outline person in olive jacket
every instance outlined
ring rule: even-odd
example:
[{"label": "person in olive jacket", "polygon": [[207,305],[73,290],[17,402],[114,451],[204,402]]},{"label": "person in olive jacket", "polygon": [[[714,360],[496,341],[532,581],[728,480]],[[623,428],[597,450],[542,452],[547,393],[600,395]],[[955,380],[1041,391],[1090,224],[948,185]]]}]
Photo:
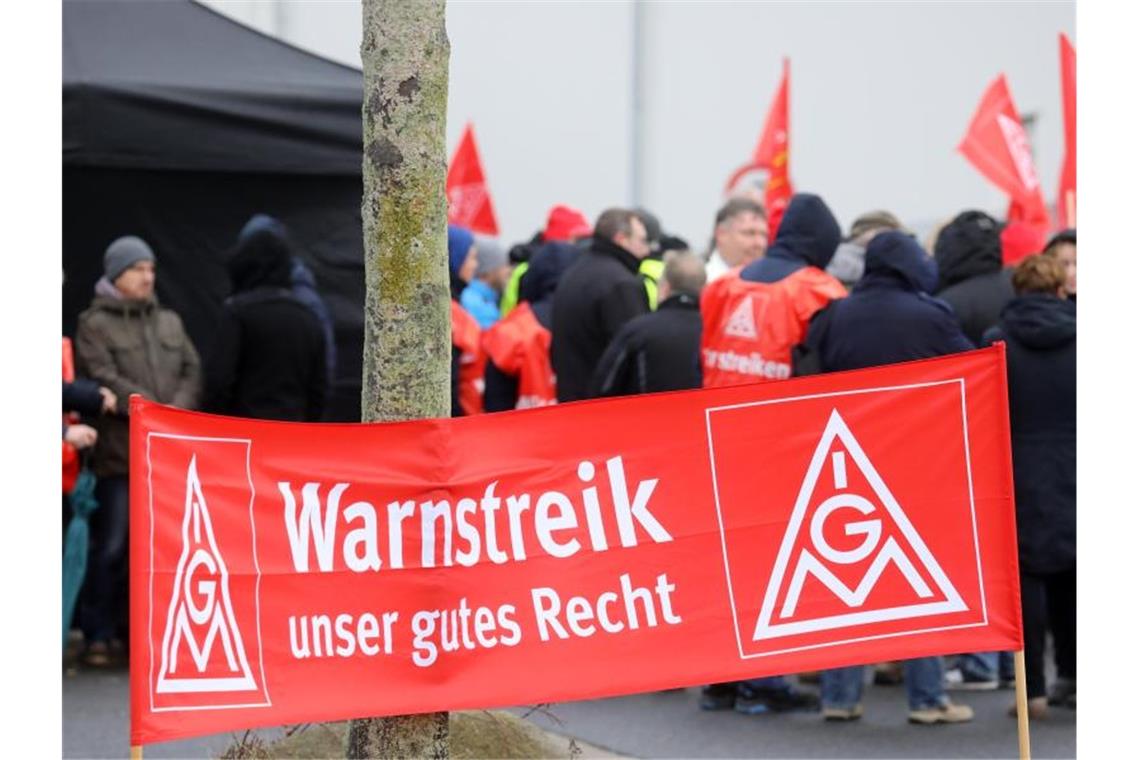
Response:
[{"label": "person in olive jacket", "polygon": [[[1029,707],[1030,717],[1044,716],[1048,704],[1076,705],[1076,382],[1076,303],[1067,298],[1065,267],[1052,256],[1036,255],[1024,259],[1014,270],[1012,281],[1017,296],[1002,310],[1000,322],[983,336],[985,345],[1002,340],[1006,345],[1010,420]],[[1044,668],[1045,629],[1053,633],[1058,679],[1047,697]]]},{"label": "person in olive jacket", "polygon": [[160,306],[155,297],[155,256],[145,241],[129,235],[113,241],[104,254],[104,276],[96,283],[94,301],[79,317],[75,345],[78,371],[109,389],[116,398],[115,412],[100,416],[96,422],[99,443],[94,452],[91,466],[98,480],[95,496],[100,506],[92,519],[92,545],[80,624],[88,646],[85,658],[89,665],[108,665],[125,622],[127,591],[126,561],[129,494],[128,487],[129,440],[128,405],[131,394],[175,406],[192,409],[198,406],[201,390],[200,359],[177,314]]}]

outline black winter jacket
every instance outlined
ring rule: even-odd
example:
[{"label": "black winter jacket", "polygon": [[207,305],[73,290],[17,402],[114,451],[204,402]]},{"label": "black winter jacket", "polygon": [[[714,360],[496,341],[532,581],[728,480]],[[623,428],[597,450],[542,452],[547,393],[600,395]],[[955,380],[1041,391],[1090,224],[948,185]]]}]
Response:
[{"label": "black winter jacket", "polygon": [[973,210],[961,213],[944,228],[936,241],[934,254],[938,269],[938,285],[935,294],[950,305],[968,337],[975,345],[979,345],[986,330],[996,324],[1003,308],[1014,296],[1011,280],[1011,272],[1002,270],[1000,227],[997,221],[984,212]]},{"label": "black winter jacket", "polygon": [[973,347],[963,334],[948,306],[929,294],[936,281],[935,266],[915,240],[905,233],[890,231],[874,236],[867,248],[864,274],[847,298],[834,301],[812,320],[805,343],[818,353],[822,371],[841,371],[938,356],[968,350]]},{"label": "black winter jacket", "polygon": [[217,349],[209,376],[207,409],[219,413],[258,419],[296,421],[319,421],[323,414],[328,384],[324,330],[315,314],[291,293],[292,258],[287,248],[268,232],[262,231],[247,238],[228,264],[235,295],[225,302]]},{"label": "black winter jacket", "polygon": [[1011,430],[1020,566],[1027,572],[1045,574],[1070,570],[1076,562],[1076,308],[1073,302],[1045,294],[1027,294],[1013,299],[1002,312],[1000,324],[985,335],[986,344],[1002,340],[1006,342]]},{"label": "black winter jacket", "polygon": [[1000,270],[987,274],[979,275],[950,286],[938,292],[936,296],[949,304],[967,336],[975,345],[979,345],[986,330],[997,324],[1003,307],[1014,297],[1010,270]]},{"label": "black winter jacket", "polygon": [[557,394],[559,403],[590,398],[593,373],[602,355],[612,339],[626,322],[650,311],[645,287],[638,273],[639,262],[637,258],[611,241],[595,237],[587,250],[583,251],[561,278],[554,295],[553,306],[551,360],[557,379]]},{"label": "black winter jacket", "polygon": [[688,294],[676,294],[663,301],[655,312],[636,317],[621,328],[601,358],[594,376],[593,396],[612,396],[696,388],[701,386],[699,354],[702,324],[698,299]]}]

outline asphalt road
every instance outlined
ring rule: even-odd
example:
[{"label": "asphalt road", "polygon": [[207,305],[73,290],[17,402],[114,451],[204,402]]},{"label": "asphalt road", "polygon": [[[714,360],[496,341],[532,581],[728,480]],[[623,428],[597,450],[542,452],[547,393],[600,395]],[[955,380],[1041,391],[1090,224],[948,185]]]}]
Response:
[{"label": "asphalt road", "polygon": [[[732,712],[704,713],[697,708],[698,689],[690,689],[553,705],[542,711],[531,711],[530,720],[545,729],[576,738],[618,754],[636,757],[718,758],[733,757],[830,758],[1017,758],[1016,722],[1004,713],[1013,698],[1013,691],[959,694],[955,698],[975,708],[974,722],[951,726],[916,726],[907,724],[903,688],[877,686],[868,688],[864,697],[866,713],[861,721],[840,724],[823,722],[817,714],[743,716]],[[128,756],[128,684],[126,671],[79,671],[63,675],[63,757],[68,758],[108,758]],[[1075,711],[1054,708],[1049,718],[1031,724],[1032,753],[1035,758],[1073,758],[1076,752]],[[192,740],[150,745],[144,750],[147,758],[216,758],[233,739],[230,733]]]}]

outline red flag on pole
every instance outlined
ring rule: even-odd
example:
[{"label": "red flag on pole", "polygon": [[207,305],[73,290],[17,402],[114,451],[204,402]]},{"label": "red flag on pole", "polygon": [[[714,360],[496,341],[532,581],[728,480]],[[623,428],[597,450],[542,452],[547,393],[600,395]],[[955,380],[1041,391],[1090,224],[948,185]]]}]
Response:
[{"label": "red flag on pole", "polygon": [[467,124],[450,165],[446,182],[446,190],[448,201],[448,222],[469,228],[473,231],[490,235],[499,235],[499,229],[475,141],[472,124]]},{"label": "red flag on pole", "polygon": [[769,174],[765,190],[765,204],[768,214],[769,239],[774,238],[782,215],[794,191],[790,179],[788,168],[789,146],[789,112],[788,99],[790,62],[785,57],[781,82],[770,106],[763,130],[750,162],[733,173],[726,186],[727,193],[744,174],[755,169],[767,169]]},{"label": "red flag on pole", "polygon": [[1075,228],[1076,223],[1076,70],[1075,49],[1065,34],[1059,34],[1065,148],[1057,199],[1057,220],[1059,228]]},{"label": "red flag on pole", "polygon": [[1029,141],[1010,93],[1006,79],[1003,73],[996,78],[987,89],[958,148],[965,158],[985,177],[1009,195],[1010,199],[1009,219],[1045,229],[1049,226],[1049,216],[1034,163]]}]

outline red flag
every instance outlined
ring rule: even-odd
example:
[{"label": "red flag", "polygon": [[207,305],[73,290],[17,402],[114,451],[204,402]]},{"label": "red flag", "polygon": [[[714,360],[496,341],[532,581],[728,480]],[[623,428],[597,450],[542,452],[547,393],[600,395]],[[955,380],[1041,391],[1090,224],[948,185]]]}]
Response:
[{"label": "red flag", "polygon": [[968,161],[988,179],[1009,195],[1011,202],[1008,218],[1038,226],[1049,227],[1049,217],[1028,139],[1009,90],[1003,73],[987,89],[958,148]]},{"label": "red flag", "polygon": [[1076,69],[1075,50],[1065,34],[1059,34],[1060,48],[1061,74],[1065,148],[1057,199],[1057,220],[1059,228],[1075,228],[1076,223]]},{"label": "red flag", "polygon": [[789,78],[789,61],[785,57],[781,82],[771,104],[759,141],[753,153],[751,162],[734,172],[726,186],[727,193],[746,172],[756,169],[767,169],[769,174],[765,190],[765,204],[768,214],[769,240],[774,238],[782,215],[794,191],[790,181],[788,169],[789,145],[789,115],[788,100]]},{"label": "red flag", "polygon": [[469,228],[475,232],[498,236],[499,229],[475,141],[472,124],[467,124],[450,165],[446,182],[446,190],[448,201],[448,222]]}]

